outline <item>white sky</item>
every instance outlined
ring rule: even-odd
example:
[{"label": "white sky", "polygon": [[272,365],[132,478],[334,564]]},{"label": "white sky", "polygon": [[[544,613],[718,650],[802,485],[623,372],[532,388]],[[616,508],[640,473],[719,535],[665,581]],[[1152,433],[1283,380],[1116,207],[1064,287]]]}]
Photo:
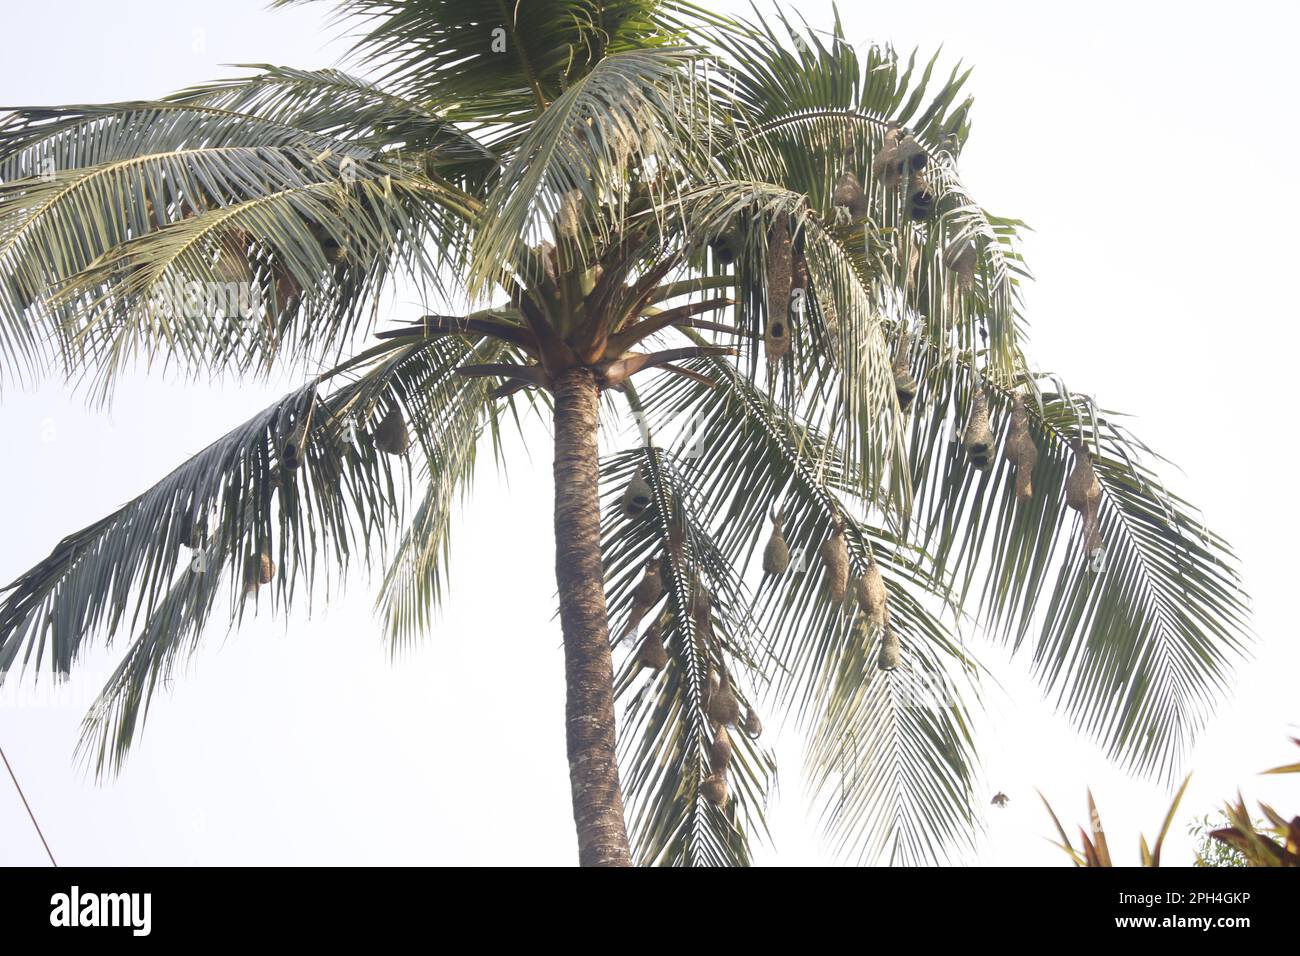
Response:
[{"label": "white sky", "polygon": [[[1189,768],[1196,771],[1165,858],[1190,863],[1184,824],[1241,790],[1293,812],[1300,806],[1295,778],[1258,778],[1257,771],[1295,758],[1286,734],[1300,732],[1296,695],[1294,436],[1290,435],[1297,310],[1289,291],[1299,198],[1289,187],[1297,144],[1290,72],[1298,9],[1286,3],[1178,4],[1091,3],[1086,9],[1038,3],[844,4],[849,37],[934,49],[974,64],[974,131],[962,161],[963,179],[985,206],[1034,226],[1024,248],[1038,279],[1027,294],[1035,360],[1108,406],[1136,413],[1135,431],[1186,471],[1168,475],[1241,554],[1261,643],[1198,745]],[[312,618],[253,621],[229,638],[217,627],[168,695],[160,697],[122,777],[97,786],[71,760],[80,718],[116,659],[108,651],[89,654],[73,681],[53,694],[13,680],[0,693],[0,739],[62,864],[470,863],[570,864],[575,858],[563,739],[561,658],[553,595],[549,450],[543,436],[503,479],[485,461],[472,499],[454,530],[451,597],[439,625],[415,651],[390,662],[363,585]],[[0,579],[7,582],[45,555],[60,537],[104,515],[284,391],[289,382],[208,388],[139,378],[125,382],[111,414],[90,411],[59,382],[0,395],[0,500],[8,503],[0,551]],[[321,22],[324,8],[270,12],[253,2],[48,2],[7,7],[10,43],[0,64],[0,106],[92,102],[154,96],[232,73],[223,62],[329,66],[341,51]],[[1135,863],[1138,833],[1156,830],[1171,796],[1159,785],[1125,778],[1048,707],[1022,667],[991,648],[978,651],[998,679],[978,735],[987,777],[977,797],[989,824],[975,863],[1062,865],[1033,787],[1043,790],[1067,824],[1085,822],[1084,786],[1093,786],[1117,858]],[[803,809],[796,741],[780,740],[783,787],[773,811],[776,846],[759,849],[761,862],[831,863]],[[8,780],[0,776],[0,864],[42,864],[44,853]],[[798,9],[816,26],[830,23],[829,2],[803,0]],[[1007,811],[983,810],[996,789],[1012,796]],[[394,316],[418,315],[417,304],[399,302]]]}]

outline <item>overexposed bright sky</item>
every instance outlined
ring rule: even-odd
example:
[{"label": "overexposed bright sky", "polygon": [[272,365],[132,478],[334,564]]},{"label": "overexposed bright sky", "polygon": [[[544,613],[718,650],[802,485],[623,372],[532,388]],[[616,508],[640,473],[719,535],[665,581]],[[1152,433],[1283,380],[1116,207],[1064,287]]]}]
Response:
[{"label": "overexposed bright sky", "polygon": [[[1034,360],[1106,406],[1134,413],[1133,430],[1183,468],[1166,475],[1238,549],[1261,643],[1200,740],[1188,768],[1196,771],[1165,857],[1172,864],[1192,861],[1184,824],[1241,790],[1294,812],[1300,808],[1296,778],[1258,778],[1258,771],[1295,758],[1287,734],[1300,734],[1300,643],[1294,619],[1296,542],[1294,402],[1296,221],[1293,47],[1300,16],[1293,4],[936,3],[843,5],[842,18],[854,42],[887,41],[973,63],[974,129],[962,162],[963,179],[985,207],[1033,226],[1023,249],[1038,279],[1026,292]],[[563,739],[562,661],[554,598],[549,447],[544,433],[502,476],[487,459],[452,537],[451,596],[438,624],[419,646],[393,660],[381,638],[366,581],[311,617],[249,621],[234,635],[217,626],[170,690],[155,701],[144,735],[119,779],[97,785],[72,760],[80,719],[116,660],[111,649],[92,652],[66,687],[12,680],[0,691],[0,740],[62,865],[341,863],[571,864],[576,858]],[[111,412],[94,411],[59,381],[0,394],[1,579],[6,583],[47,554],[58,539],[111,511],[296,383],[291,375],[280,382],[206,387],[144,376],[125,380]],[[46,2],[5,7],[9,43],[0,65],[0,107],[140,99],[234,73],[225,63],[331,66],[342,52],[318,5],[272,13],[256,2]],[[1117,859],[1136,862],[1138,833],[1157,829],[1171,794],[1152,782],[1126,778],[1046,704],[1022,664],[976,644],[1001,686],[989,685],[977,739],[985,762],[978,801],[987,825],[972,863],[1062,865],[1034,787],[1043,790],[1066,822],[1085,822],[1085,786],[1093,787]],[[775,845],[760,848],[763,863],[830,863],[799,793],[797,739],[781,735],[782,787],[773,809]],[[0,865],[41,864],[46,858],[8,778],[0,776]],[[829,2],[803,0],[798,9],[813,26],[830,24]],[[398,298],[390,317],[417,316],[420,304]],[[998,789],[1012,797],[1004,812],[986,806]],[[743,13],[749,6],[730,1],[710,8]]]}]

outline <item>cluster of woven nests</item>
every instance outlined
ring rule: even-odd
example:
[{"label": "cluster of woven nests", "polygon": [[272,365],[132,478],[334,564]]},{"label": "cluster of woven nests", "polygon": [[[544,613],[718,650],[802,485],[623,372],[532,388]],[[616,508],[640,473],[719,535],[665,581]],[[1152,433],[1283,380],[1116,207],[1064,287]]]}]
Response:
[{"label": "cluster of woven nests", "polygon": [[[887,590],[872,548],[864,542],[865,567],[853,583],[851,594],[860,612],[854,622],[864,646],[876,631],[882,635],[876,662],[881,671],[897,669],[902,654],[898,637],[891,624]],[[1066,504],[1083,515],[1085,550],[1094,571],[1100,571],[1104,553],[1098,513],[1102,490],[1087,447],[1078,439],[1073,442],[1074,466],[1065,485]],[[1016,498],[1026,500],[1033,495],[1032,475],[1039,455],[1030,430],[1028,411],[1024,395],[1015,396],[1003,455],[1013,468]],[[832,601],[839,603],[850,597],[850,578],[855,566],[848,549],[843,518],[834,518],[831,535],[819,546],[825,586]],[[992,464],[996,441],[990,425],[987,399],[983,388],[976,388],[970,416],[960,438],[963,451],[974,468],[986,471]],[[762,553],[763,573],[772,576],[785,575],[791,564],[791,551],[785,536],[786,515],[776,507],[771,510],[772,531]],[[901,361],[895,364],[895,382],[901,406],[906,408],[916,396],[916,385],[906,365],[907,348],[905,331],[899,351]]]},{"label": "cluster of woven nests", "polygon": [[[790,324],[792,308],[782,308],[781,303],[793,303],[795,290],[809,291],[808,269],[802,250],[792,237],[787,216],[777,214],[768,233],[767,244],[767,300],[769,313],[764,335],[765,350],[769,362],[778,362],[790,351]],[[890,190],[905,188],[904,210],[909,221],[917,222],[932,219],[935,206],[935,191],[929,180],[930,156],[911,134],[899,127],[889,127],[872,164],[873,177]],[[857,175],[848,166],[851,159],[846,155],[845,166],[831,195],[837,221],[860,222],[868,217],[871,205]],[[964,292],[972,291],[979,262],[978,246],[972,237],[958,237],[944,251],[943,264],[956,278],[958,288]],[[711,244],[718,261],[724,265],[735,260],[738,242],[734,233],[726,232]],[[919,263],[918,249],[914,246],[908,264],[909,282]]]},{"label": "cluster of woven nests", "polygon": [[714,737],[709,750],[709,774],[703,777],[700,784],[701,791],[714,805],[725,806],[728,800],[727,776],[731,761],[733,745],[728,727],[736,728],[751,738],[756,738],[762,733],[762,722],[751,704],[747,706],[742,720],[739,701],[733,691],[727,670],[724,665],[720,670],[711,668],[705,680],[704,705]]},{"label": "cluster of woven nests", "polygon": [[[1080,439],[1072,441],[1074,465],[1066,484],[1066,504],[1083,515],[1085,551],[1093,571],[1101,571],[1104,558],[1104,541],[1100,532],[1099,507],[1102,491],[1089,451]],[[1013,399],[1007,436],[1002,454],[1012,467],[1014,478],[1014,494],[1019,501],[1026,501],[1034,496],[1032,476],[1040,455],[1031,433],[1028,408],[1025,394],[1017,393]],[[996,441],[990,422],[987,395],[983,385],[976,385],[970,413],[960,437],[961,447],[971,465],[979,471],[987,471],[993,464]],[[895,391],[900,409],[906,414],[917,396],[918,385],[910,369],[908,330],[900,331],[898,349],[892,368]]]},{"label": "cluster of woven nests", "polygon": [[[1099,508],[1102,490],[1089,450],[1081,440],[1077,438],[1072,441],[1074,464],[1065,484],[1065,499],[1068,506],[1082,514],[1084,547],[1093,571],[1101,571],[1104,557],[1104,542],[1100,531]],[[1029,426],[1029,414],[1024,394],[1017,394],[1013,401],[1007,437],[1003,449],[1003,456],[1013,467],[1015,495],[1018,500],[1026,501],[1034,495],[1032,475],[1039,457]],[[991,467],[995,441],[990,425],[987,398],[983,388],[976,388],[971,413],[961,437],[962,448],[973,466],[983,472]]]},{"label": "cluster of woven nests", "polygon": [[[932,185],[927,174],[930,160],[928,152],[919,144],[911,133],[897,126],[891,126],[884,133],[882,143],[872,162],[872,177],[889,190],[904,189],[904,211],[908,221],[928,220],[933,214],[935,197]],[[845,166],[837,181],[831,198],[839,221],[860,222],[869,215],[869,202],[860,180],[849,167],[850,157],[846,156]]]},{"label": "cluster of woven nests", "polygon": [[[303,287],[284,262],[267,243],[248,230],[230,226],[218,233],[215,241],[213,266],[216,277],[225,282],[261,283],[269,281],[275,297],[272,306],[281,314],[291,311],[302,301]],[[323,224],[308,218],[305,226],[319,246],[321,254],[330,267],[337,269],[351,263],[355,265],[360,259]],[[152,201],[146,199],[146,214],[148,222],[158,222]],[[195,209],[187,204],[183,219],[195,216]]]},{"label": "cluster of woven nests", "polygon": [[[859,637],[865,645],[875,631],[882,635],[876,663],[881,671],[892,671],[899,666],[901,654],[899,639],[891,623],[887,589],[873,549],[864,543],[865,567],[849,587],[854,564],[850,556],[843,518],[837,517],[833,522],[831,535],[819,547],[818,554],[822,564],[825,586],[832,601],[836,603],[855,602],[859,613],[854,619]],[[768,576],[785,575],[791,564],[790,549],[784,534],[785,517],[782,511],[775,509],[771,510],[772,530],[763,552],[763,570]]]},{"label": "cluster of woven nests", "polygon": [[[691,585],[688,611],[692,619],[697,644],[713,656],[700,688],[700,705],[708,719],[712,737],[709,749],[709,771],[700,781],[701,792],[716,805],[724,806],[728,799],[727,775],[731,762],[733,745],[729,727],[737,729],[755,739],[762,733],[762,722],[752,705],[747,704],[742,717],[741,704],[713,633],[713,600],[707,588],[697,578]],[[620,639],[631,636],[666,593],[665,582],[669,577],[665,556],[647,558],[642,575],[633,589],[631,609]],[[674,604],[669,600],[647,627],[635,652],[635,660],[639,668],[662,671],[671,661],[664,639],[674,620]]]}]

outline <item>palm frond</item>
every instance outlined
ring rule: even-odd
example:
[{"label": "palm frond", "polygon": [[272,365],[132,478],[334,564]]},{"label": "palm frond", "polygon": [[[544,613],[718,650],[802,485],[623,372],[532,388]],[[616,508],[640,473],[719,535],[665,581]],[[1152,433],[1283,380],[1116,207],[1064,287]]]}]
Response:
[{"label": "palm frond", "polygon": [[[385,84],[413,99],[429,103],[458,121],[503,123],[524,118],[546,107],[608,55],[664,42],[665,22],[656,15],[657,0],[533,0],[529,3],[483,2],[476,0],[436,0],[406,4],[392,0],[347,0],[336,5],[335,21],[352,28],[354,56],[377,70]],[[276,7],[306,0],[276,0]]]},{"label": "palm frond", "polygon": [[[1186,502],[1165,487],[1158,474],[1159,457],[1109,413],[1048,376],[1007,382],[983,379],[997,435],[1003,436],[1016,389],[1037,392],[1029,401],[1030,431],[1040,455],[1032,477],[1034,495],[1025,502],[1015,498],[1011,465],[1001,458],[987,473],[970,468],[955,439],[966,416],[976,378],[967,353],[944,353],[922,342],[913,354],[921,390],[910,439],[912,479],[917,491],[910,535],[934,558],[937,574],[954,576],[959,602],[971,595],[990,632],[1028,650],[1034,672],[1055,695],[1062,710],[1106,747],[1111,756],[1136,770],[1172,780],[1196,732],[1225,692],[1231,668],[1248,647],[1248,606],[1230,549]],[[1106,552],[1104,572],[1090,569],[1081,524],[1064,505],[1063,485],[1072,466],[1071,442],[1078,438],[1090,449],[1102,492],[1098,524]]]},{"label": "palm frond", "polygon": [[[454,368],[476,354],[474,342],[441,340],[427,343],[385,345],[300,388],[199,453],[158,484],[111,515],[62,541],[49,557],[0,592],[0,676],[20,665],[66,675],[88,638],[134,630],[138,634],[85,727],[86,738],[100,741],[94,765],[99,772],[118,769],[155,683],[167,673],[180,649],[194,646],[228,580],[230,621],[236,622],[264,597],[245,576],[262,553],[272,560],[276,574],[268,589],[272,605],[288,611],[298,595],[310,604],[317,589],[338,587],[354,560],[369,568],[381,563],[406,511],[406,481],[363,429],[391,409],[400,408],[425,459],[446,453],[439,443],[446,431],[447,411],[435,397],[464,386]],[[331,377],[365,367],[362,374],[325,397],[320,385]],[[285,460],[288,441],[296,441],[301,464],[295,469]]]},{"label": "palm frond", "polygon": [[[41,366],[52,344],[69,370],[82,370],[86,337],[100,343],[91,360],[109,359],[102,374],[109,378],[127,354],[137,349],[176,347],[172,358],[193,361],[197,350],[210,346],[221,364],[235,340],[253,355],[277,347],[298,319],[316,330],[312,340],[328,349],[355,332],[361,304],[392,273],[400,270],[422,282],[439,282],[438,267],[467,246],[456,241],[476,206],[458,187],[428,179],[423,170],[447,143],[433,144],[415,159],[385,154],[293,124],[301,116],[267,117],[195,103],[160,101],[15,112],[0,125],[0,263],[9,278],[0,284],[0,342],[11,365]],[[198,340],[167,326],[182,299],[195,327],[218,331]],[[218,291],[223,302],[233,291],[240,316],[205,306]],[[429,261],[425,243],[431,230],[439,234],[438,261]]]},{"label": "palm frond", "polygon": [[[957,66],[946,80],[931,88],[937,53],[916,74],[917,58],[914,50],[904,70],[892,48],[871,46],[862,60],[837,23],[827,42],[817,31],[798,28],[781,11],[773,21],[758,28],[718,30],[717,43],[738,65],[729,77],[755,137],[779,157],[783,186],[807,194],[811,208],[830,219],[833,187],[846,170],[860,178],[871,205],[857,237],[867,254],[881,245],[893,260],[875,304],[919,312],[938,327],[961,326],[972,339],[981,328],[989,338],[989,362],[1005,373],[1021,366],[1017,280],[1025,272],[1010,244],[1017,222],[989,215],[972,199],[957,173],[957,156],[969,132],[970,98],[958,101],[969,71]],[[928,176],[935,194],[935,214],[930,222],[910,223],[902,208],[904,192],[880,181],[873,171],[888,129],[905,127],[929,155]],[[961,289],[944,253],[969,242],[975,243],[979,257],[969,289]]]},{"label": "palm frond", "polygon": [[[694,52],[676,48],[630,51],[607,56],[545,109],[522,138],[486,201],[482,227],[476,235],[469,290],[482,292],[519,259],[518,247],[560,237],[566,230],[576,241],[559,243],[566,271],[592,237],[602,241],[625,231],[631,197],[627,182],[634,167],[647,183],[656,176],[662,190],[670,177],[701,169],[707,163],[710,116],[705,90],[693,84]],[[564,203],[574,204],[570,213],[561,210]],[[567,230],[561,215],[573,221]]]},{"label": "palm frond", "polygon": [[[750,833],[767,833],[763,813],[775,769],[771,755],[737,728],[731,728],[732,760],[726,775],[731,797],[724,806],[715,805],[700,788],[710,771],[709,748],[718,727],[708,719],[706,704],[710,675],[726,669],[733,682],[762,680],[770,659],[748,611],[750,601],[745,587],[694,512],[700,501],[666,452],[649,447],[605,460],[601,475],[607,487],[603,542],[612,620],[620,622],[632,603],[632,591],[648,558],[661,557],[667,571],[663,606],[647,609],[645,623],[668,614],[662,636],[669,655],[669,665],[643,683],[637,655],[638,632],[635,628],[615,686],[628,695],[622,737],[630,823],[638,858],[653,865],[748,865]],[[652,503],[646,511],[629,521],[619,505],[626,486],[639,471],[652,490]],[[695,604],[701,587],[709,594],[708,628],[702,628]],[[744,687],[732,684],[745,707]]]},{"label": "palm frond", "polygon": [[[906,501],[908,488],[891,483],[890,460],[900,460],[902,434],[888,351],[878,308],[878,292],[862,262],[828,224],[805,206],[802,195],[769,183],[751,180],[713,182],[690,190],[674,201],[680,219],[691,224],[691,242],[699,244],[740,222],[745,245],[735,268],[741,349],[750,379],[758,379],[769,309],[766,264],[768,225],[780,216],[789,218],[800,258],[807,264],[810,283],[801,313],[790,321],[791,358],[781,363],[784,387],[779,389],[769,366],[767,388],[788,408],[811,408],[833,426],[846,455],[842,462],[847,472],[855,470],[859,492],[872,501],[882,501],[889,492]],[[703,341],[688,331],[689,338]]]},{"label": "palm frond", "polygon": [[[847,510],[859,497],[851,469],[842,468],[843,455],[818,428],[798,420],[721,359],[700,359],[690,365],[716,383],[710,387],[690,379],[664,379],[643,392],[649,427],[690,419],[689,441],[698,454],[683,463],[699,493],[702,521],[712,528],[720,553],[736,567],[750,566],[770,511],[781,511],[793,561],[781,577],[764,576],[753,607],[757,623],[770,642],[775,697],[805,730],[811,794],[821,808],[822,823],[838,851],[861,858],[919,862],[956,852],[972,834],[971,793],[976,763],[967,701],[977,701],[977,664],[928,607],[952,601],[942,579],[931,575],[926,557],[890,531],[858,520]],[[869,550],[881,568],[888,594],[891,624],[903,644],[905,667],[887,676],[874,668],[881,634],[873,631],[867,645],[853,608],[828,597],[818,551],[836,520],[844,522],[855,581],[865,570]]]},{"label": "palm frond", "polygon": [[[425,485],[423,496],[399,542],[384,577],[376,602],[393,648],[410,643],[429,629],[433,612],[441,600],[453,506],[472,480],[478,442],[487,421],[496,429],[496,410],[489,394],[490,384],[487,379],[458,376],[443,379],[426,403],[438,417],[421,436],[426,446],[421,478]],[[489,340],[479,348],[475,361],[495,362],[511,352],[502,342]]]}]

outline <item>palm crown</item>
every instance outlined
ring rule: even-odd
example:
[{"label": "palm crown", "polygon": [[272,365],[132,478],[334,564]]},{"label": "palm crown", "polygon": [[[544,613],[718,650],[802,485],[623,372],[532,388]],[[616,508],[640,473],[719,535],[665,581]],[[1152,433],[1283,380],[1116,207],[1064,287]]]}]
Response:
[{"label": "palm crown", "polygon": [[[272,67],[154,101],[13,111],[0,129],[0,345],[12,378],[63,367],[107,401],[122,370],[159,360],[196,375],[308,362],[320,374],[202,451],[121,509],[73,535],[0,594],[0,672],[24,664],[65,674],[93,634],[130,634],[120,665],[84,725],[83,749],[99,773],[119,768],[157,683],[200,638],[211,616],[310,602],[357,562],[384,569],[378,609],[394,642],[422,634],[441,590],[452,501],[471,479],[479,447],[513,424],[535,438],[534,416],[555,425],[557,574],[567,658],[570,773],[583,862],[626,862],[622,789],[635,858],[648,863],[747,863],[775,766],[761,739],[758,701],[791,714],[806,736],[806,774],[832,840],[862,857],[917,862],[946,856],[971,838],[974,749],[968,709],[978,698],[980,668],[960,634],[969,621],[1021,651],[1061,708],[1129,768],[1169,778],[1244,647],[1245,611],[1230,551],[1156,475],[1157,457],[1107,413],[1025,359],[1014,220],[989,215],[962,188],[957,161],[970,129],[964,71],[936,80],[928,63],[777,19],[767,26],[725,20],[681,2],[534,0],[520,4],[347,1],[364,75]],[[414,281],[441,309],[385,331],[372,328],[376,298],[396,281]],[[596,461],[599,396],[642,421],[647,441]],[[626,701],[615,770],[613,696]],[[654,440],[685,420],[691,434],[662,448]]]}]

